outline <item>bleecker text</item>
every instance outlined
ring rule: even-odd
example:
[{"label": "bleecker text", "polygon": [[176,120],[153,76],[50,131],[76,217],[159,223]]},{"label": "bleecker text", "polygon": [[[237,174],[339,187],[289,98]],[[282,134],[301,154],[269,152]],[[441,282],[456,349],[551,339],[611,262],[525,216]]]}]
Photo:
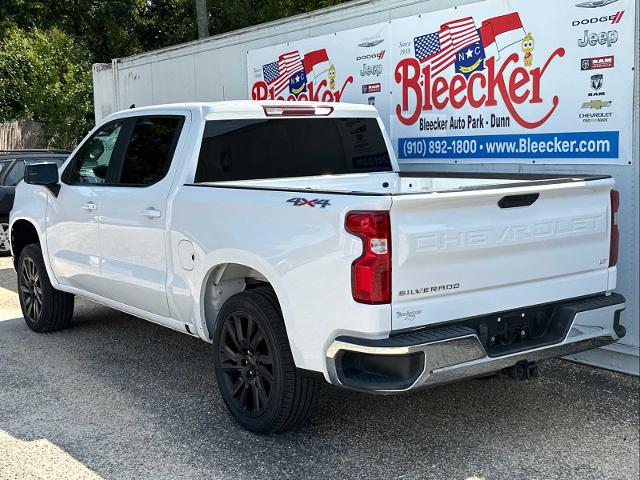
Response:
[{"label": "bleecker text", "polygon": [[304,101],[308,100],[313,101],[336,102],[340,102],[345,88],[351,83],[353,83],[353,76],[348,76],[340,89],[329,89],[330,85],[325,78],[316,85],[311,80],[306,87],[308,92],[299,93],[298,95],[290,94],[288,96],[276,94],[273,87],[271,87],[264,81],[258,81],[253,84],[252,89],[252,100],[276,100],[299,101]]},{"label": "bleecker text", "polygon": [[402,103],[396,106],[396,116],[404,125],[412,125],[418,121],[421,111],[441,110],[449,106],[459,109],[468,105],[473,108],[481,108],[487,106],[496,106],[501,99],[509,113],[518,124],[526,128],[533,129],[543,124],[554,113],[559,101],[558,96],[553,97],[548,110],[541,118],[534,120],[527,120],[518,113],[516,106],[527,102],[532,104],[543,103],[540,88],[542,78],[550,63],[557,57],[563,57],[565,53],[564,48],[558,48],[549,57],[542,67],[528,69],[519,66],[514,68],[509,74],[505,72],[508,66],[519,62],[519,55],[514,53],[507,57],[502,65],[498,68],[493,57],[486,59],[486,71],[472,73],[468,78],[461,74],[455,74],[450,80],[441,76],[432,78],[430,63],[424,66],[415,58],[411,57],[400,60],[395,68],[394,81],[401,86]]}]

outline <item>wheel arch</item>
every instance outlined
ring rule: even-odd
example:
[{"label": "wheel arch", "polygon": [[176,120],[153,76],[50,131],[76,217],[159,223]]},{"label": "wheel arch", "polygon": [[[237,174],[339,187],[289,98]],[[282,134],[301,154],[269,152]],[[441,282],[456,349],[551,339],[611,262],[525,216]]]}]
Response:
[{"label": "wheel arch", "polygon": [[227,256],[224,261],[220,259],[210,261],[202,278],[199,300],[200,307],[199,312],[201,328],[205,338],[211,340],[220,309],[226,300],[233,295],[242,291],[260,286],[269,286],[273,289],[282,311],[285,327],[287,326],[286,301],[284,290],[275,272],[266,264],[250,254],[240,255]]},{"label": "wheel arch", "polygon": [[42,245],[40,232],[34,223],[26,219],[16,219],[10,226],[11,246],[13,257],[14,268],[17,268],[17,262],[23,249],[28,245],[34,243]]},{"label": "wheel arch", "polygon": [[58,288],[59,285],[53,271],[47,251],[46,237],[43,229],[39,223],[31,218],[22,216],[17,217],[13,217],[10,225],[11,233],[12,250],[14,267],[16,267],[21,252],[24,247],[31,243],[36,243],[40,245],[49,280],[54,288]]}]

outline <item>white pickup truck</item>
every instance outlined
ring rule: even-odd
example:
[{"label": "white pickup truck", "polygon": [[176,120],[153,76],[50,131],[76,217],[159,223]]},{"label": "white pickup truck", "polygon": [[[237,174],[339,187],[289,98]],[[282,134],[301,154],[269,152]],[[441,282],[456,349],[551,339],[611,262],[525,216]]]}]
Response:
[{"label": "white pickup truck", "polygon": [[241,426],[256,432],[283,431],[306,419],[317,397],[320,380],[364,392],[395,393],[510,369],[522,377],[536,361],[594,348],[616,341],[626,333],[618,321],[626,300],[614,291],[616,284],[618,194],[610,177],[401,173],[388,138],[374,108],[361,105],[240,101],[136,108],[109,116],[89,134],[60,169],[51,164],[29,165],[24,183],[19,184],[9,226],[23,316],[32,331],[46,332],[67,327],[71,321],[75,294],[213,343],[215,374],[224,402]]}]

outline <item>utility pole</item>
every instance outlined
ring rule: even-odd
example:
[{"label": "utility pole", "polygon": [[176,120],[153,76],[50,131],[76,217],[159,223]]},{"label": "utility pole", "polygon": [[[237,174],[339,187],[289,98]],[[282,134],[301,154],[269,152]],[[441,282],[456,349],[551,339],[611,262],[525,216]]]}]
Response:
[{"label": "utility pole", "polygon": [[195,0],[196,11],[198,31],[198,38],[204,38],[209,36],[208,25],[207,0]]}]

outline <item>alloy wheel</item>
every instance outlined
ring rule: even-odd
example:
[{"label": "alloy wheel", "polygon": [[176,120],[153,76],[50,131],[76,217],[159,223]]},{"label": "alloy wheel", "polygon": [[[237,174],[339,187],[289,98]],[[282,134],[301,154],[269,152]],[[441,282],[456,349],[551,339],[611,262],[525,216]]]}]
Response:
[{"label": "alloy wheel", "polygon": [[274,374],[272,354],[261,327],[250,314],[236,311],[226,317],[220,333],[219,351],[220,369],[231,396],[231,400],[248,415],[256,417],[262,414],[269,406],[274,383]]},{"label": "alloy wheel", "polygon": [[19,287],[23,302],[25,312],[31,322],[37,323],[42,313],[43,301],[43,295],[41,279],[34,261],[29,257],[25,257],[22,262],[20,273],[20,280]]}]

